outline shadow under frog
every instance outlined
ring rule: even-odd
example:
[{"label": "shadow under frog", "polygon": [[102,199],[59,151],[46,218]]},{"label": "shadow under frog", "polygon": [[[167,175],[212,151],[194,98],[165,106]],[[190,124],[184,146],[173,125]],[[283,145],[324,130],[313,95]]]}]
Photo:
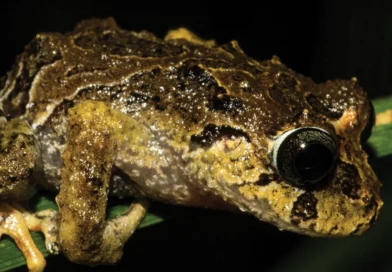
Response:
[{"label": "shadow under frog", "polygon": [[[311,236],[345,236],[362,234],[376,221],[382,204],[379,191],[381,184],[367,162],[367,156],[361,145],[370,135],[373,111],[370,101],[355,79],[330,81],[318,84],[286,67],[277,57],[261,62],[247,56],[235,41],[222,45],[203,40],[182,27],[169,32],[163,40],[146,31],[137,33],[119,28],[112,18],[83,21],[70,33],[40,33],[28,44],[10,72],[1,81],[0,99],[2,112],[0,119],[0,234],[11,235],[26,258],[30,271],[43,271],[45,260],[32,241],[28,230],[44,232],[48,253],[62,253],[73,262],[92,266],[117,263],[122,255],[122,248],[146,214],[149,199],[180,205],[247,212],[281,229]],[[47,210],[32,214],[18,203],[30,197],[35,188],[58,192],[56,200],[60,211]],[[135,201],[123,215],[107,222],[105,218],[108,197],[130,197],[135,197]],[[118,169],[124,178],[114,173],[112,169]]]}]

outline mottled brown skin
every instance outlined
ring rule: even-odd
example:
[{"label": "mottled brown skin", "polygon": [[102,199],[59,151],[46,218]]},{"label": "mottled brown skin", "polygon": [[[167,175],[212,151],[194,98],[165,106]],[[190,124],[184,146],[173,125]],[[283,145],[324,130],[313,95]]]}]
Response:
[{"label": "mottled brown skin", "polygon": [[34,187],[29,178],[36,168],[39,161],[38,146],[37,140],[31,131],[31,129],[27,122],[20,122],[16,119],[8,122],[0,123],[0,150],[1,154],[0,169],[0,191],[1,199],[14,200],[23,200],[27,199],[34,194]]},{"label": "mottled brown skin", "polygon": [[[344,236],[363,233],[376,221],[382,204],[379,191],[380,183],[367,162],[367,156],[361,146],[361,137],[369,127],[372,108],[366,94],[355,79],[330,81],[318,84],[286,67],[277,57],[263,61],[257,61],[246,55],[235,41],[219,46],[212,41],[204,41],[185,29],[170,31],[163,41],[148,32],[136,33],[120,29],[112,19],[84,21],[68,34],[50,33],[38,34],[26,48],[9,74],[0,94],[3,111],[10,118],[21,118],[28,121],[38,139],[43,161],[36,180],[43,187],[52,190],[61,190],[57,199],[59,206],[60,250],[73,261],[95,265],[105,262],[101,245],[110,240],[102,236],[107,194],[122,196],[142,196],[172,204],[233,210],[238,209],[251,214],[282,229],[313,236]],[[319,187],[295,187],[281,178],[271,164],[270,155],[275,139],[285,131],[304,126],[314,126],[324,129],[337,137],[339,146],[337,167]],[[91,234],[93,228],[77,228],[76,240],[67,234],[70,218],[76,224],[97,227],[96,241],[87,241],[83,238]],[[71,205],[79,200],[85,201],[87,209],[81,211]],[[90,112],[107,112],[97,119],[90,116]],[[94,216],[77,216],[82,213],[89,213],[96,206]],[[68,144],[81,136],[82,144]],[[87,177],[98,168],[97,176]],[[73,257],[71,252],[79,252]]]}]

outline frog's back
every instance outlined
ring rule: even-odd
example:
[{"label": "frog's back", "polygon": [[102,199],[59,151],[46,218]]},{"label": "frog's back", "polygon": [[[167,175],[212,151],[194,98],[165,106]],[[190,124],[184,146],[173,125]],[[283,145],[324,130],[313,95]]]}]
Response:
[{"label": "frog's back", "polygon": [[[158,85],[166,90],[160,91],[163,95],[168,92],[167,87],[174,88],[176,93],[185,92],[196,86],[186,86],[186,82],[181,86],[179,77],[198,79],[199,88],[208,88],[214,92],[223,92],[214,78],[205,72],[202,66],[210,68],[221,67],[236,68],[235,65],[245,65],[245,63],[234,62],[235,57],[244,56],[239,48],[234,43],[221,47],[214,46],[212,42],[199,40],[183,33],[180,39],[172,32],[167,35],[166,40],[160,40],[151,33],[144,31],[138,33],[120,29],[110,17],[105,20],[91,20],[80,23],[73,31],[64,35],[57,33],[45,33],[39,34],[27,45],[25,50],[18,58],[17,62],[2,83],[0,97],[4,112],[12,117],[23,115],[32,123],[34,127],[44,124],[54,111],[63,104],[76,98],[90,95],[97,99],[106,100],[124,111],[135,111],[144,100],[152,100],[156,108],[162,110],[164,106],[164,99],[154,95],[158,90],[151,90]],[[121,91],[121,101],[115,100]],[[182,29],[178,32],[187,30]]]},{"label": "frog's back", "polygon": [[[137,32],[123,30],[118,27],[112,18],[104,20],[91,20],[80,23],[72,32],[64,34],[56,33],[38,34],[30,43],[21,55],[0,89],[0,99],[5,113],[11,117],[24,116],[34,128],[44,125],[52,117],[62,113],[79,100],[89,99],[105,101],[124,113],[147,112],[158,116],[162,113],[181,120],[181,126],[187,126],[186,130],[200,131],[210,124],[233,126],[259,134],[269,131],[273,134],[275,129],[270,125],[287,122],[287,116],[294,116],[304,107],[301,89],[307,89],[306,84],[314,84],[311,80],[295,73],[286,67],[276,58],[262,62],[256,61],[244,54],[235,41],[219,46],[212,41],[204,41],[185,29],[180,29],[169,32],[163,41],[147,31]],[[286,95],[281,92],[287,89],[299,90]],[[281,107],[287,102],[291,107]],[[170,120],[161,120],[166,124],[174,118]],[[183,131],[183,127],[175,129]],[[279,111],[273,110],[279,107]]]},{"label": "frog's back", "polygon": [[[249,102],[256,96],[264,101],[261,89],[254,93],[255,81],[261,87],[263,81],[257,80],[272,63],[266,62],[263,66],[245,55],[235,41],[219,47],[212,41],[203,41],[185,29],[170,31],[163,41],[147,31],[137,33],[120,29],[112,18],[104,20],[92,20],[81,22],[71,33],[39,33],[26,47],[0,87],[0,100],[4,113],[10,117],[22,117],[28,120],[36,132],[42,147],[44,171],[49,184],[59,187],[59,170],[61,166],[61,153],[64,147],[66,132],[66,118],[68,109],[83,100],[97,100],[107,102],[111,107],[131,116],[147,126],[164,132],[165,135],[179,143],[178,149],[182,149],[181,144],[188,146],[191,135],[196,135],[222,125],[226,128],[238,127],[228,133],[237,133],[247,120],[251,120],[254,113],[245,111],[240,95]],[[264,106],[259,102],[256,111],[262,108],[267,111],[267,101]],[[204,137],[192,137],[197,141]]]},{"label": "frog's back", "polygon": [[5,112],[13,117],[25,114],[28,119],[36,125],[43,124],[52,111],[64,100],[71,100],[79,93],[92,87],[121,85],[131,75],[144,70],[148,67],[152,67],[154,60],[160,60],[164,57],[172,58],[182,53],[181,47],[167,44],[158,41],[154,35],[144,32],[140,33],[121,31],[112,19],[106,20],[94,20],[81,22],[73,31],[64,35],[57,33],[42,33],[37,35],[26,47],[24,52],[19,56],[12,70],[8,75],[7,80],[3,80],[3,85],[1,93],[1,98]]}]

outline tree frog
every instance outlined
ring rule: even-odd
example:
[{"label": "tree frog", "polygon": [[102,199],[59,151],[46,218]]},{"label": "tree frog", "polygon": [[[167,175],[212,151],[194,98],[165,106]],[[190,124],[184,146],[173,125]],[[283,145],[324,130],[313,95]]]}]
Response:
[{"label": "tree frog", "polygon": [[[247,213],[282,230],[313,236],[345,236],[362,234],[376,221],[383,203],[380,196],[380,182],[368,163],[368,157],[361,147],[369,137],[375,118],[372,104],[356,79],[326,81],[319,84],[287,67],[276,55],[267,60],[259,61],[247,56],[235,40],[221,45],[212,40],[204,40],[185,28],[172,30],[162,39],[147,31],[136,32],[121,29],[112,18],[82,21],[69,33],[40,33],[32,39],[9,72],[0,82],[0,233],[11,236],[25,256],[30,271],[43,271],[45,260],[32,241],[28,230],[44,232],[48,252],[64,254],[71,262],[93,266],[118,262],[122,256],[122,248],[146,214],[150,200],[171,204]],[[47,210],[32,214],[20,204],[38,190],[58,192],[56,199],[59,211]],[[108,197],[132,197],[136,200],[123,215],[111,220],[105,220]]]}]

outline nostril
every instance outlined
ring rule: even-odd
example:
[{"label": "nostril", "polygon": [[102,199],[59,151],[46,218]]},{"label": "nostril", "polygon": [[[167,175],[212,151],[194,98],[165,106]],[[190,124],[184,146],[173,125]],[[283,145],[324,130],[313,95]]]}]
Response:
[{"label": "nostril", "polygon": [[367,205],[370,201],[371,198],[369,196],[366,196],[362,197],[362,200],[365,205]]}]

